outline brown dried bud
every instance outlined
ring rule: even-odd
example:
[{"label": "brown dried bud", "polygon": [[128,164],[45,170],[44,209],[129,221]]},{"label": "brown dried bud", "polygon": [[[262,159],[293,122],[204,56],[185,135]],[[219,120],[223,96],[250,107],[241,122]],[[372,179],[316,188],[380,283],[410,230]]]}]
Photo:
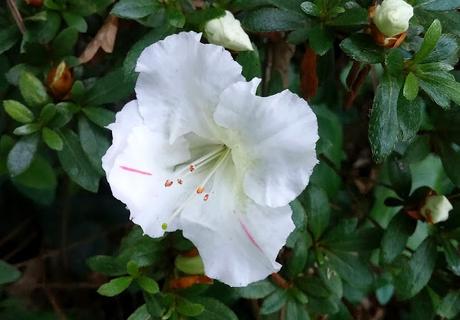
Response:
[{"label": "brown dried bud", "polygon": [[66,62],[61,62],[57,67],[53,67],[49,72],[47,78],[47,83],[48,87],[54,98],[59,99],[64,99],[71,89],[74,81],[71,69],[67,67]]},{"label": "brown dried bud", "polygon": [[42,6],[43,4],[43,0],[26,0],[24,1],[28,4],[27,5],[34,7],[38,7],[37,8]]}]

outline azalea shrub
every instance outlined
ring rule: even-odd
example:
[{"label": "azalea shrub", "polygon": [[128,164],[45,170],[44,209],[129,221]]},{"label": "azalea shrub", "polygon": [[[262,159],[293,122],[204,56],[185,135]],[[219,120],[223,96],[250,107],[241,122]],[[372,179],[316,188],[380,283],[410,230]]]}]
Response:
[{"label": "azalea shrub", "polygon": [[460,0],[308,0],[6,0],[0,7],[0,287],[0,319],[197,319],[201,320],[270,319],[302,320],[307,319],[460,319],[460,71]]}]

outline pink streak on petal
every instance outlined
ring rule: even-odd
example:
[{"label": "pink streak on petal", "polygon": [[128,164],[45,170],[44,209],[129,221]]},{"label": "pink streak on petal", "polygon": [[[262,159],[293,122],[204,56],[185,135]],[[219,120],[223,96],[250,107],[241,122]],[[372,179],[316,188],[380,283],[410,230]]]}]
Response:
[{"label": "pink streak on petal", "polygon": [[139,170],[137,169],[124,166],[120,166],[120,168],[130,172],[139,173],[137,174],[147,175],[151,176],[152,174],[152,173],[144,171]]},{"label": "pink streak on petal", "polygon": [[243,230],[253,245],[262,252],[264,251],[262,249],[256,241],[254,237],[251,233],[246,225],[239,219],[240,224]]}]

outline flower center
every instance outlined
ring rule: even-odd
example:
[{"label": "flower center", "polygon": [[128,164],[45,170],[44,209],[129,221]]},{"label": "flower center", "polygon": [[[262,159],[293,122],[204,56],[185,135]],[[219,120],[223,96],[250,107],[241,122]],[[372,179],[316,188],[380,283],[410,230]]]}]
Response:
[{"label": "flower center", "polygon": [[[185,179],[190,175],[199,172],[203,172],[203,167],[209,167],[206,175],[199,185],[198,185],[183,203],[174,211],[169,220],[170,221],[178,215],[182,211],[185,206],[194,196],[203,194],[206,190],[206,186],[217,171],[225,162],[231,153],[231,149],[224,145],[220,145],[208,153],[191,162],[181,165],[179,169],[175,172],[174,177],[165,181],[164,186],[167,188],[172,187],[175,181],[177,184],[182,185]],[[209,198],[209,193],[205,193],[203,199],[206,202]],[[166,230],[168,225],[167,223],[162,223],[162,229]]]}]

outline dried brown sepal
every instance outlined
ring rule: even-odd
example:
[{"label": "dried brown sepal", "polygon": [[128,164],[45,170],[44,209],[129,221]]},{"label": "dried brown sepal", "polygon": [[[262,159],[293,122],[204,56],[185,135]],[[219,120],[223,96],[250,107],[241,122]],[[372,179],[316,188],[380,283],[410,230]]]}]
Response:
[{"label": "dried brown sepal", "polygon": [[393,37],[388,37],[382,33],[372,21],[375,14],[376,5],[372,5],[374,6],[369,7],[368,11],[369,23],[369,27],[367,31],[372,37],[377,45],[387,48],[396,48],[400,46],[404,41],[407,35],[407,32],[404,32]]},{"label": "dried brown sepal", "polygon": [[317,56],[313,49],[307,47],[302,59],[300,69],[300,83],[302,95],[304,99],[308,99],[312,98],[316,95],[318,87],[317,62]]},{"label": "dried brown sepal", "polygon": [[118,17],[113,16],[109,15],[105,21],[103,25],[99,30],[94,38],[90,42],[82,53],[79,58],[80,63],[86,63],[92,59],[100,49],[107,53],[112,53],[115,43],[118,30]]},{"label": "dried brown sepal", "polygon": [[194,275],[190,276],[186,276],[178,278],[172,279],[170,280],[169,284],[169,288],[170,288],[174,290],[180,289],[184,289],[194,286],[192,285],[203,284],[209,285],[213,284],[213,279],[203,275]]},{"label": "dried brown sepal", "polygon": [[26,0],[24,1],[28,4],[27,5],[34,7],[40,7],[42,6],[44,1],[42,0]]},{"label": "dried brown sepal", "polygon": [[64,99],[67,96],[71,89],[74,81],[72,70],[67,66],[65,62],[61,62],[57,67],[53,67],[49,72],[47,76],[47,85],[51,93],[55,99],[60,100]]}]

